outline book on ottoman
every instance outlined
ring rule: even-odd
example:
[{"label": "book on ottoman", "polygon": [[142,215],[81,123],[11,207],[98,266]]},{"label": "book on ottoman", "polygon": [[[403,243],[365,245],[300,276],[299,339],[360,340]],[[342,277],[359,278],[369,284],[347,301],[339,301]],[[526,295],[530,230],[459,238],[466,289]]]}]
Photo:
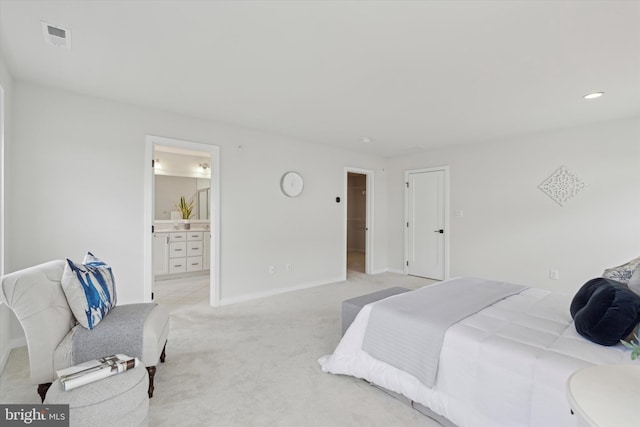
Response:
[{"label": "book on ottoman", "polygon": [[122,354],[118,354],[89,361],[71,367],[56,371],[56,373],[65,391],[67,391],[75,388],[134,368],[140,364],[139,360]]}]

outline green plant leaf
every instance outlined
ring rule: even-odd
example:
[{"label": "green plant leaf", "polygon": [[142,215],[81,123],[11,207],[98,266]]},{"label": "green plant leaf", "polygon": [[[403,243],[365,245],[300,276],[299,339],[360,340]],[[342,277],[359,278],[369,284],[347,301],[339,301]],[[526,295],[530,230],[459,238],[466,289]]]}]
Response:
[{"label": "green plant leaf", "polygon": [[630,343],[624,340],[620,340],[623,345],[627,348],[633,350],[634,348],[634,346]]},{"label": "green plant leaf", "polygon": [[184,196],[182,196],[181,195],[179,203],[175,205],[180,211],[184,220],[189,219],[192,213],[195,200],[191,200],[188,204]]},{"label": "green plant leaf", "polygon": [[632,350],[630,356],[632,360],[636,360],[640,355],[640,341],[638,338],[637,334],[634,334],[636,341],[631,340],[631,342],[628,342],[624,340],[620,340],[623,345],[627,348],[631,350]]}]

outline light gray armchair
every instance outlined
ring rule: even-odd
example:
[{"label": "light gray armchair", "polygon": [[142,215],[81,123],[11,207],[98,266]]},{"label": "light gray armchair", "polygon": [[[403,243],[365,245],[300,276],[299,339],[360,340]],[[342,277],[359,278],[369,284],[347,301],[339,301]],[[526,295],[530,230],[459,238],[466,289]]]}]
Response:
[{"label": "light gray armchair", "polygon": [[[43,401],[50,384],[56,379],[56,370],[69,367],[84,360],[73,360],[71,339],[74,329],[83,327],[76,324],[75,318],[67,302],[61,283],[65,264],[62,259],[27,268],[4,276],[0,280],[0,300],[5,303],[14,311],[24,330],[28,347],[31,382],[38,385],[38,392]],[[156,305],[146,316],[143,327],[142,354],[132,354],[128,356],[137,357],[146,366],[149,373],[149,398],[153,395],[155,371],[158,361],[164,362],[166,345],[169,329],[169,312],[160,305]]]}]

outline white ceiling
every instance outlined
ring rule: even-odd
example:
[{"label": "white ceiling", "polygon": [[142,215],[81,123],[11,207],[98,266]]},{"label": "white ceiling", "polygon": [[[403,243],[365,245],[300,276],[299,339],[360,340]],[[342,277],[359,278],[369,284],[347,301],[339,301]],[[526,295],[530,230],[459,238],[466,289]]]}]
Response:
[{"label": "white ceiling", "polygon": [[[479,142],[624,117],[640,116],[640,1],[156,1],[0,1],[0,48],[14,78],[254,129],[385,156],[396,156],[443,145]],[[44,44],[40,20],[72,30],[71,51]],[[592,91],[606,91],[605,97],[587,102],[581,96]],[[366,135],[373,141],[367,144],[361,141]]]}]

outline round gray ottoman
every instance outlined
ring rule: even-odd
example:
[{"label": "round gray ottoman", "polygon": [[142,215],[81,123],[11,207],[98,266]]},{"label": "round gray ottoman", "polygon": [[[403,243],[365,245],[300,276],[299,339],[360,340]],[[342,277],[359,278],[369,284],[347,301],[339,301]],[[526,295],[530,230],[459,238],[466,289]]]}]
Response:
[{"label": "round gray ottoman", "polygon": [[44,402],[46,404],[68,404],[70,426],[87,427],[85,426],[99,427],[126,426],[135,427],[148,425],[148,409],[149,405],[148,388],[149,381],[146,368],[141,364],[137,367],[127,371],[65,392],[59,380],[55,381],[48,390]]}]

